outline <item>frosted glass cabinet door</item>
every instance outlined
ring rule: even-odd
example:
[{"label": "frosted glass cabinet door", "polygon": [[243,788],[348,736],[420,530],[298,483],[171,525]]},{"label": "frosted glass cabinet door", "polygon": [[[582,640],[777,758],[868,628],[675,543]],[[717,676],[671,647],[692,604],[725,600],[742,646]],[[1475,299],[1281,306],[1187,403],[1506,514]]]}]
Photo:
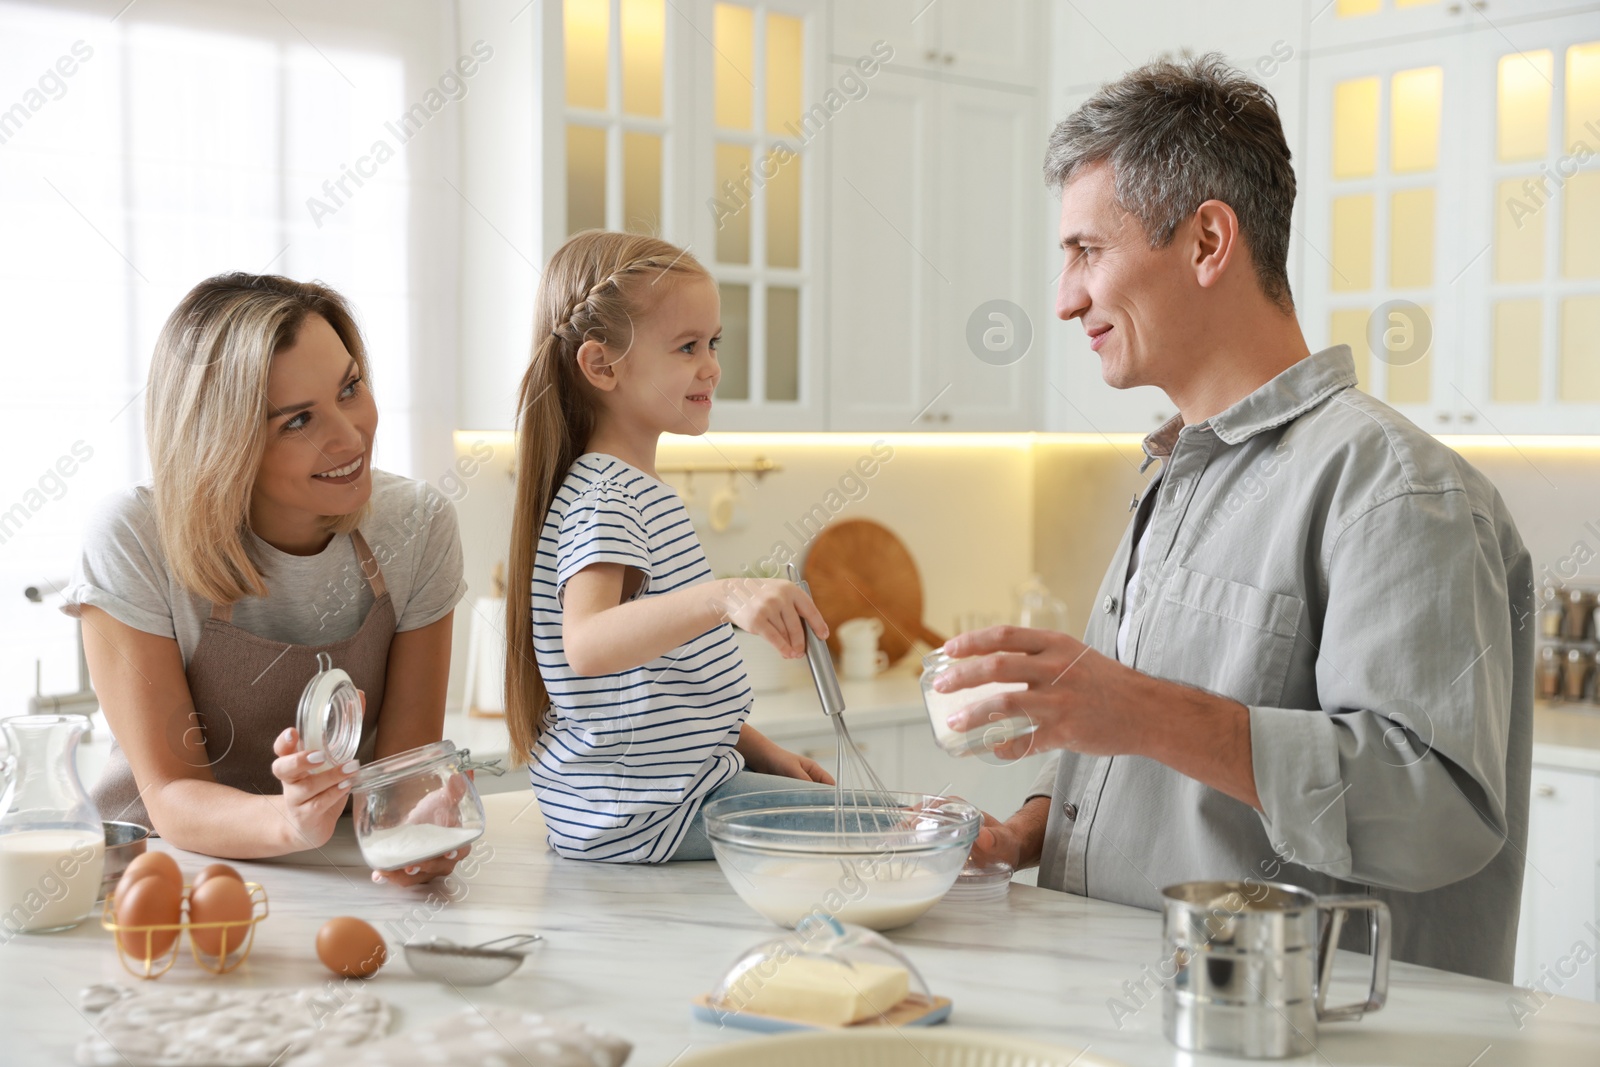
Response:
[{"label": "frosted glass cabinet door", "polygon": [[1503,433],[1600,433],[1600,12],[1510,25],[1505,35],[1488,29],[1468,37],[1472,113],[1490,118],[1469,128],[1462,176],[1468,200],[1461,224],[1469,245],[1484,252],[1460,278],[1465,336],[1477,339],[1463,389],[1486,423]]},{"label": "frosted glass cabinet door", "polygon": [[833,117],[821,102],[828,87],[823,0],[702,0],[674,5],[685,18],[694,18],[692,167],[693,248],[719,282],[723,297],[724,334],[719,354],[724,370],[712,427],[723,430],[818,430],[826,427],[827,410],[823,361],[826,301],[822,265],[825,252],[824,199]]},{"label": "frosted glass cabinet door", "polygon": [[1396,407],[1427,429],[1449,433],[1476,416],[1461,401],[1465,387],[1459,277],[1477,250],[1466,246],[1460,224],[1462,132],[1468,117],[1462,34],[1437,39],[1312,57],[1310,62],[1305,180],[1304,276],[1298,297],[1301,323],[1312,351],[1334,343],[1351,345],[1360,387]]}]

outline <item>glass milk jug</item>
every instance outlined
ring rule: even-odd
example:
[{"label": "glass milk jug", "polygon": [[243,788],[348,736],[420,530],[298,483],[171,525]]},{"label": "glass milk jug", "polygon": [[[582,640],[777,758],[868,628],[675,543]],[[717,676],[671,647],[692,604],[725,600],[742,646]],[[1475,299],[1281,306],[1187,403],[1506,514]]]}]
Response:
[{"label": "glass milk jug", "polygon": [[99,894],[104,864],[104,829],[100,814],[79,780],[75,759],[78,742],[88,730],[88,720],[80,715],[29,715],[0,720],[8,752],[2,764],[5,788],[0,798],[0,942],[18,933],[43,933],[69,929],[91,914]]}]

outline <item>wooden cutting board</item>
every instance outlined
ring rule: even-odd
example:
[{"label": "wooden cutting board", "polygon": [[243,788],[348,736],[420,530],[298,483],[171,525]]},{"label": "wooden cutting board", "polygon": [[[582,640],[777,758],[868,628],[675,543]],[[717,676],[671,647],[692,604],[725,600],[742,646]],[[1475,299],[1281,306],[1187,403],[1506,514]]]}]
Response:
[{"label": "wooden cutting board", "polygon": [[917,567],[907,547],[886,527],[870,520],[855,519],[830,524],[814,540],[804,561],[803,574],[814,600],[831,630],[827,645],[836,656],[841,652],[836,629],[851,618],[876,617],[885,623],[880,645],[891,665],[904,658],[916,640],[936,648],[946,640],[923,624],[923,591]]}]

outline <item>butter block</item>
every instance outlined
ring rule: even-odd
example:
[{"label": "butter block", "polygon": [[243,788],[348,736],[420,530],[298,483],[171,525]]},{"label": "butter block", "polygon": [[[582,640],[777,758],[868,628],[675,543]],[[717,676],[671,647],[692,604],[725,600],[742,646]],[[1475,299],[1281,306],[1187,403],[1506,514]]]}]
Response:
[{"label": "butter block", "polygon": [[865,962],[850,965],[822,957],[795,956],[778,963],[771,977],[746,985],[748,995],[740,1006],[743,1010],[816,1025],[842,1026],[885,1013],[905,999],[909,991],[909,974],[904,967]]}]

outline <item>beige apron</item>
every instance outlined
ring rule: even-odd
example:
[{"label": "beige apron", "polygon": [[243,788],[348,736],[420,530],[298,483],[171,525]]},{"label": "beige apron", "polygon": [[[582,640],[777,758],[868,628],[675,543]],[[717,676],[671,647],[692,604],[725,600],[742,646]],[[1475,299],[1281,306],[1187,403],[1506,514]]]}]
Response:
[{"label": "beige apron", "polygon": [[[175,720],[168,736],[171,747],[189,762],[200,758],[186,747],[199,730],[214,781],[240,790],[271,795],[282,794],[281,782],[271,773],[274,740],[284,729],[295,725],[300,694],[318,668],[316,655],[326,652],[335,668],[343,668],[366,697],[358,757],[364,764],[374,757],[377,722],[383,703],[389,650],[398,621],[380,569],[364,537],[356,530],[350,534],[363,574],[374,594],[374,603],[355,634],[345,640],[317,646],[285,644],[257,636],[231,624],[232,605],[213,605],[200,640],[185,670],[194,711],[188,720]],[[103,819],[151,824],[128,762],[114,739],[107,766],[91,792]]]}]

